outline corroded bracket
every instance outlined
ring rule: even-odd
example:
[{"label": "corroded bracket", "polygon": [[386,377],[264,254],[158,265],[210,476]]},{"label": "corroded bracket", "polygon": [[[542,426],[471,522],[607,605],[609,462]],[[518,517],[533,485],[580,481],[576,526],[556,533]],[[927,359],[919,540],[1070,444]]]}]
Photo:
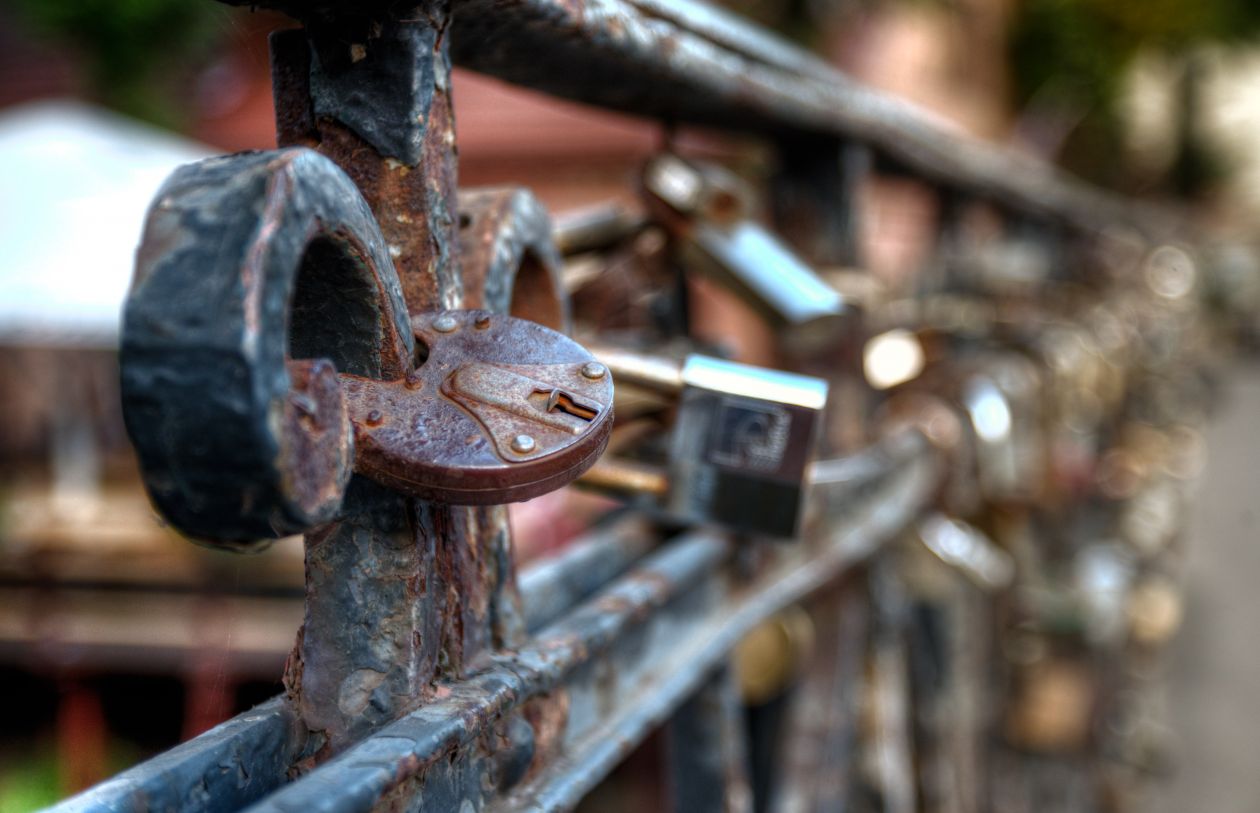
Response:
[{"label": "corroded bracket", "polygon": [[551,222],[544,207],[529,190],[514,187],[461,190],[458,196],[460,229],[459,236],[465,289],[479,296],[485,308],[515,315],[565,333],[571,328],[568,301],[561,277],[563,262],[553,238]]},{"label": "corroded bracket", "polygon": [[[174,525],[204,541],[233,549],[257,548],[259,539],[306,531],[306,618],[285,674],[286,693],[307,734],[295,770],[324,760],[430,698],[436,681],[462,676],[492,650],[519,642],[523,633],[506,510],[500,505],[452,505],[450,495],[389,475],[371,455],[373,407],[352,394],[351,379],[378,392],[402,388],[422,359],[412,342],[414,325],[440,311],[467,308],[524,316],[563,330],[568,319],[549,222],[539,203],[522,190],[494,190],[455,197],[456,157],[449,80],[449,3],[437,0],[404,7],[393,3],[279,2],[270,4],[300,19],[306,28],[278,32],[272,39],[278,142],[293,149],[212,160],[180,171],[162,193],[152,212],[125,327],[123,363],[128,419],[155,502]],[[563,484],[570,461],[526,488],[464,503],[520,499]],[[606,426],[580,438],[591,463],[602,447]],[[585,362],[572,348],[568,354],[525,361]]]},{"label": "corroded bracket", "polygon": [[[350,439],[332,368],[370,377],[401,377],[411,365],[413,341],[396,275],[373,216],[349,179],[328,160],[304,149],[214,158],[181,168],[162,188],[149,214],[123,321],[121,360],[124,415],[155,504],[172,523],[192,537],[229,547],[255,547],[256,541],[302,532],[334,519],[350,474]],[[332,364],[306,364],[293,376],[287,359],[328,359]]]}]

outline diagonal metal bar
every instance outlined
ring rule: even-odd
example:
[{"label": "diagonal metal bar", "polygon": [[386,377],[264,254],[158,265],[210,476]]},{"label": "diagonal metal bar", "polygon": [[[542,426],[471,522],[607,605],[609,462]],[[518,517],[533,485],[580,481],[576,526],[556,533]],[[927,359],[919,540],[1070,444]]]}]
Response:
[{"label": "diagonal metal bar", "polygon": [[[413,794],[421,771],[479,738],[496,715],[526,704],[531,693],[568,691],[564,706],[575,734],[562,743],[567,758],[558,760],[499,803],[510,808],[536,804],[556,809],[571,806],[622,758],[628,743],[638,742],[690,696],[745,632],[765,617],[821,588],[868,555],[915,516],[928,500],[935,477],[925,445],[901,441],[854,457],[847,466],[832,467],[828,490],[851,490],[867,497],[860,506],[846,501],[846,517],[828,532],[832,542],[764,573],[746,590],[700,608],[670,601],[724,581],[720,566],[732,550],[727,540],[702,534],[671,543],[610,587],[600,588],[650,551],[654,536],[643,522],[632,517],[585,537],[560,557],[523,573],[521,580],[527,627],[539,637],[513,657],[497,659],[491,669],[439,692],[440,697],[296,783],[283,788],[293,756],[301,751],[305,738],[291,707],[278,697],[53,808],[59,812],[171,809],[195,811],[239,809],[281,789],[264,803],[264,809],[365,810],[402,787]],[[600,691],[596,666],[613,664],[618,646],[627,662],[612,692],[605,680],[604,695],[618,698],[614,715],[591,701]],[[657,658],[643,658],[644,626],[652,618],[670,633],[657,639]],[[430,797],[441,798],[443,783],[434,781]]]},{"label": "diagonal metal bar", "polygon": [[[144,809],[198,811],[237,809],[257,801],[286,782],[290,765],[302,748],[306,738],[292,708],[282,696],[272,699],[53,808],[57,811],[114,811]],[[658,535],[643,518],[631,514],[575,540],[562,554],[524,570],[520,580],[526,627],[532,633],[553,622],[606,585],[653,549]]]},{"label": "diagonal metal bar", "polygon": [[1146,231],[1165,231],[1175,224],[1165,215],[1100,192],[1039,159],[966,135],[919,107],[867,88],[788,43],[731,15],[693,0],[455,0],[450,53],[457,64],[564,98],[666,120],[784,136],[822,136],[868,143],[879,156],[939,186],[988,198],[1021,212],[1062,222],[1089,233],[1122,223]]},{"label": "diagonal metal bar", "polygon": [[[851,466],[853,481],[834,480],[832,488],[867,488],[870,499],[850,508],[808,546],[782,550],[782,558],[745,585],[736,584],[727,565],[735,549],[724,537],[699,532],[669,543],[569,615],[542,631],[516,654],[495,656],[489,668],[461,682],[439,687],[434,700],[257,804],[256,811],[367,811],[383,801],[410,809],[455,810],[466,801],[474,808],[559,810],[571,808],[637,743],[681,705],[725,659],[736,642],[761,620],[821,589],[871,554],[923,510],[938,479],[935,461],[922,443],[903,443],[904,439],[859,455],[865,463]],[[499,787],[494,727],[514,714],[528,713],[531,700],[544,697],[565,707],[564,725],[531,746],[549,755],[538,772],[513,789]]]}]

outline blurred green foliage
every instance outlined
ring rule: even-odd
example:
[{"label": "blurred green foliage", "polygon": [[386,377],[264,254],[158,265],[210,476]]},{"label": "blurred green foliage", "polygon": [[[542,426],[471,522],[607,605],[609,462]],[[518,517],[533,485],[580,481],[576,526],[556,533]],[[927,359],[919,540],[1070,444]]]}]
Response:
[{"label": "blurred green foliage", "polygon": [[179,104],[179,82],[199,60],[207,55],[222,30],[227,10],[208,0],[14,0],[17,8],[39,33],[72,46],[83,59],[95,94],[102,103],[139,117],[167,125],[177,124],[183,105]]},{"label": "blurred green foliage", "polygon": [[[59,768],[56,744],[51,738],[45,737],[21,750],[14,747],[0,752],[0,813],[25,813],[42,809],[56,803],[63,797],[64,783]],[[111,775],[132,766],[146,755],[131,743],[114,740],[109,743],[106,771]]]},{"label": "blurred green foliage", "polygon": [[1171,59],[1180,68],[1178,145],[1173,166],[1164,182],[1166,192],[1191,197],[1207,189],[1221,170],[1220,161],[1197,136],[1193,125],[1199,74],[1195,66],[1199,47],[1212,43],[1233,43],[1251,37],[1260,29],[1260,2],[1253,0],[1022,0],[1017,4],[1011,40],[1011,60],[1018,106],[1056,107],[1078,121],[1064,147],[1062,158],[1075,171],[1109,184],[1125,185],[1124,164],[1115,157],[1120,154],[1122,131],[1117,105],[1126,73],[1140,54],[1154,52]]},{"label": "blurred green foliage", "polygon": [[55,751],[50,747],[37,748],[37,753],[24,755],[10,754],[4,769],[0,770],[0,811],[7,813],[24,813],[41,809],[57,802],[60,797],[60,778],[58,772]]}]

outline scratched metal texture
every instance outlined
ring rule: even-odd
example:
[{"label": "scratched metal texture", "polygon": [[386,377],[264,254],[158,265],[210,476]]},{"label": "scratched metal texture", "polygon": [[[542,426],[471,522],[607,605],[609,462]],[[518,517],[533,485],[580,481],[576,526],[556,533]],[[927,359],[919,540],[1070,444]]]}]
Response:
[{"label": "scratched metal texture", "polygon": [[1021,212],[1070,225],[1088,233],[1119,224],[1166,234],[1177,224],[1163,213],[1109,196],[1035,158],[965,135],[914,105],[866,87],[788,43],[715,7],[693,0],[455,0],[450,51],[456,64],[565,98],[673,122],[700,124],[794,139],[813,135],[868,144],[879,158],[941,188],[988,198]]},{"label": "scratched metal texture", "polygon": [[[811,545],[779,549],[776,561],[746,582],[738,578],[733,567],[734,543],[722,536],[696,532],[669,542],[597,594],[539,632],[517,651],[494,656],[489,667],[464,681],[441,687],[433,700],[258,804],[256,810],[364,811],[387,799],[407,810],[451,810],[467,802],[475,809],[569,810],[650,732],[668,719],[723,663],[733,645],[751,628],[775,612],[822,589],[870,555],[920,511],[935,487],[938,470],[922,443],[897,448],[875,447],[852,467],[855,480],[837,488],[871,487],[870,499],[831,519]],[[479,768],[488,779],[480,783],[467,780],[468,760],[493,759],[486,747],[496,722],[513,713],[562,709],[561,725],[537,726],[531,771],[514,788],[501,788],[492,768]],[[459,777],[438,780],[449,768]]]},{"label": "scratched metal texture", "polygon": [[[258,547],[257,541],[304,531],[329,520],[339,511],[346,478],[348,437],[332,438],[333,447],[315,455],[299,441],[310,434],[289,396],[293,385],[285,357],[308,338],[342,370],[373,376],[398,374],[411,355],[412,337],[386,248],[371,214],[347,178],[331,162],[303,149],[212,158],[182,168],[163,186],[150,210],[123,319],[120,361],[124,416],[155,504],[181,531],[219,547]],[[307,290],[298,277],[338,288],[340,296],[315,317],[302,312]],[[340,317],[335,333],[325,329],[330,317]],[[295,323],[312,328],[290,330],[290,309]]]},{"label": "scratched metal texture", "polygon": [[[284,431],[243,462],[265,498],[245,526],[203,534],[242,547],[260,531],[307,531],[307,616],[285,674],[286,695],[62,805],[75,810],[187,809],[330,810],[569,810],[652,730],[674,717],[707,737],[730,721],[713,702],[731,649],[748,630],[784,607],[824,590],[913,520],[936,493],[940,473],[925,443],[900,438],[832,466],[810,527],[800,545],[764,552],[755,574],[738,562],[747,552],[725,537],[700,530],[659,544],[651,534],[612,532],[518,590],[505,511],[500,507],[453,507],[407,497],[358,477],[350,479],[338,521],[319,525],[337,512],[288,481]],[[849,191],[870,167],[914,174],[948,195],[975,196],[1017,213],[1091,233],[1117,225],[1173,233],[1164,215],[1098,193],[1040,162],[952,133],[914,107],[865,89],[790,45],[707,6],[688,0],[432,0],[421,3],[274,0],[268,4],[301,19],[305,27],[272,37],[278,142],[315,151],[345,172],[301,150],[277,153],[293,159],[345,187],[336,205],[367,206],[378,232],[355,225],[357,255],[372,257],[392,298],[384,326],[347,357],[370,359],[358,374],[396,380],[411,370],[408,318],[440,308],[479,307],[565,324],[564,302],[555,302],[558,261],[545,216],[525,192],[456,196],[456,151],[449,77],[452,61],[554,95],[665,120],[756,133],[803,157],[782,170],[778,214],[802,219],[792,242],[807,247],[819,228],[841,235],[809,249],[833,262],[854,261]],[[260,365],[245,357],[240,378],[263,381],[240,399],[256,430],[260,405],[294,385],[319,406],[326,369],[286,366],[272,349]],[[262,289],[262,323],[241,316],[216,329],[276,343],[288,298],[283,284]],[[234,292],[253,257],[210,255],[187,268],[232,266],[212,282]],[[336,346],[343,325],[333,318],[297,335],[297,348]],[[739,782],[720,760],[705,767],[726,793],[714,804],[737,810]],[[299,173],[283,177],[300,193],[275,207],[325,212]],[[321,214],[310,228],[284,227],[270,237],[297,251],[325,223]],[[257,207],[218,205],[221,223],[257,222]],[[144,359],[123,375],[151,375],[170,359]],[[310,302],[342,296],[319,275]],[[237,385],[216,379],[198,382],[183,395]],[[223,189],[241,182],[224,169]],[[145,248],[169,251],[160,239]]]},{"label": "scratched metal texture", "polygon": [[[712,533],[692,533],[657,546],[640,519],[628,518],[578,543],[571,551],[523,576],[531,637],[521,648],[492,656],[481,670],[462,680],[442,683],[425,704],[292,782],[287,782],[288,760],[305,746],[306,734],[279,698],[59,806],[56,810],[95,811],[144,809],[140,795],[162,787],[161,803],[180,810],[235,809],[252,800],[256,810],[365,811],[381,805],[408,810],[458,810],[466,799],[473,808],[569,810],[652,730],[663,723],[721,667],[735,643],[762,619],[828,586],[870,556],[915,517],[930,498],[939,472],[924,443],[901,443],[873,448],[853,460],[848,479],[837,475],[832,485],[867,497],[821,529],[816,542],[801,548],[776,547],[778,561],[750,580],[738,578],[733,541]],[[250,771],[251,782],[199,793],[209,774],[235,777]],[[530,722],[534,735],[527,749],[512,738],[510,720],[519,715]],[[528,770],[514,787],[502,782],[523,750],[529,750]]]}]

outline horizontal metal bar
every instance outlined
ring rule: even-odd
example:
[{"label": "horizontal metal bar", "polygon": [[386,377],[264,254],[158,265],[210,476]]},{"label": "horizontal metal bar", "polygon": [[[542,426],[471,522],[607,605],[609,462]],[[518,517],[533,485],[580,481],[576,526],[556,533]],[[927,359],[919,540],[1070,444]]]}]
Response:
[{"label": "horizontal metal bar", "polygon": [[283,697],[275,697],[205,733],[51,808],[59,813],[102,813],[106,811],[215,811],[240,809],[281,785],[301,745],[297,721]]},{"label": "horizontal metal bar", "polygon": [[478,809],[495,799],[479,776],[494,755],[485,745],[494,726],[538,697],[564,695],[567,714],[559,746],[563,757],[551,760],[530,782],[497,801],[506,809],[562,809],[570,807],[692,692],[749,629],[773,613],[828,584],[902,528],[923,510],[937,479],[936,461],[923,444],[900,444],[896,448],[878,447],[865,453],[883,466],[854,466],[884,485],[870,501],[821,528],[817,537],[800,545],[777,548],[779,560],[746,585],[736,585],[726,567],[734,545],[722,537],[699,532],[670,542],[608,588],[540,634],[517,654],[497,657],[485,672],[439,690],[438,697],[255,806],[257,811],[365,811],[382,801],[429,810],[459,809],[465,800]]},{"label": "horizontal metal bar", "polygon": [[[590,671],[592,656],[624,641],[627,630],[646,629],[643,620],[684,592],[698,596],[727,551],[726,542],[708,535],[672,543],[575,613],[550,624],[649,552],[656,542],[648,524],[628,517],[575,542],[570,551],[527,570],[520,577],[525,615],[530,631],[546,627],[534,646],[475,679],[450,689],[450,696],[413,713],[409,726],[437,725],[426,742],[439,751],[457,748],[474,734],[452,730],[471,708],[514,707],[531,694],[547,690],[566,673]],[[811,541],[789,551],[791,558],[760,578],[757,589],[689,623],[709,641],[698,656],[714,664],[756,620],[827,583],[847,564],[867,555],[894,529],[899,528],[918,513],[927,491],[925,444],[905,435],[833,466],[822,488],[832,502],[845,492],[863,499],[840,499],[846,511],[821,551],[810,552]],[[290,763],[301,748],[300,732],[283,697],[278,697],[56,806],[57,812],[144,809],[211,810],[242,808],[285,784]],[[608,744],[642,736],[686,696],[704,675],[685,664],[660,664],[633,652],[619,670],[623,682],[645,697],[638,716],[612,718],[592,711],[586,728],[600,723],[609,741],[571,725],[588,745],[572,749],[581,753],[589,780],[566,776],[565,789],[537,792],[571,794],[593,782],[616,762]],[[362,789],[362,806],[349,794],[332,809],[363,809],[418,769],[419,762],[403,760],[411,769],[385,771],[369,781],[358,775],[365,765],[351,755],[382,749],[395,756],[388,728],[311,776],[328,776],[332,766],[354,759],[349,772],[358,779],[346,786]],[[679,632],[692,609],[683,608],[664,641],[669,652],[697,654]],[[524,666],[549,662],[552,672],[538,672],[533,682],[523,683]],[[644,677],[645,670],[658,675],[655,683]],[[569,654],[557,660],[559,649]]]},{"label": "horizontal metal bar", "polygon": [[641,514],[622,515],[606,527],[588,533],[570,543],[563,551],[554,557],[541,560],[523,571],[519,578],[522,607],[528,631],[535,632],[556,620],[566,612],[607,584],[648,553],[658,542],[658,535]]},{"label": "horizontal metal bar", "polygon": [[[919,436],[903,434],[853,457],[847,487],[865,491],[868,483],[882,486],[864,507],[857,507],[819,531],[816,549],[788,548],[783,561],[759,576],[754,585],[726,592],[695,628],[691,637],[674,644],[671,656],[645,675],[647,679],[619,699],[615,713],[604,712],[599,725],[568,747],[569,753],[495,806],[494,810],[570,810],[639,742],[666,719],[725,660],[736,643],[761,621],[827,586],[880,547],[922,511],[938,479],[937,460]],[[839,478],[825,488],[838,487]]]},{"label": "horizontal metal bar", "polygon": [[[301,747],[301,731],[283,697],[277,697],[52,808],[59,813],[90,811],[156,810],[207,811],[238,809],[254,802],[286,782],[289,767]],[[653,548],[658,537],[647,522],[631,515],[580,537],[558,556],[525,569],[520,578],[522,601],[527,626],[532,632],[551,622],[616,577]]]},{"label": "horizontal metal bar", "polygon": [[865,87],[796,47],[728,13],[692,0],[456,0],[451,47],[456,64],[554,95],[603,107],[680,122],[797,137],[822,137],[866,142],[884,157],[940,187],[987,198],[1022,213],[1059,222],[1087,232],[1125,224],[1145,232],[1165,231],[1175,224],[1152,209],[1110,196],[1033,157],[971,137],[917,106]]},{"label": "horizontal metal bar", "polygon": [[[447,689],[439,699],[426,704],[250,809],[256,811],[366,811],[405,781],[424,773],[432,786],[446,784],[433,776],[455,755],[482,736],[491,725],[527,699],[557,687],[571,673],[612,646],[624,634],[644,620],[714,570],[732,553],[728,541],[715,535],[697,534],[678,540],[650,556],[644,564],[566,618],[554,624],[511,658],[500,658],[487,670]],[[437,810],[460,809],[459,801],[447,806],[426,801],[426,808]]]}]

